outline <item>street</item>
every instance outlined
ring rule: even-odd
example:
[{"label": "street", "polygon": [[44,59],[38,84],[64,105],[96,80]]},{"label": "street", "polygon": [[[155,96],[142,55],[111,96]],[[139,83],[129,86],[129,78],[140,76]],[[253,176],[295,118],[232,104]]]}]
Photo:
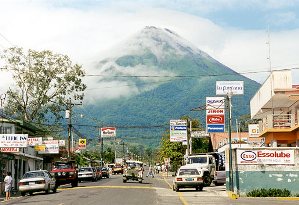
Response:
[{"label": "street", "polygon": [[8,202],[3,202],[3,204],[44,205],[81,205],[79,204],[90,205],[102,204],[113,205],[119,204],[126,205],[138,205],[142,204],[147,205],[168,205],[166,204],[181,205],[201,204],[208,205],[236,205],[240,204],[244,205],[255,204],[267,204],[271,205],[276,204],[298,204],[298,199],[289,200],[276,198],[241,198],[234,200],[229,198],[225,190],[224,186],[217,186],[206,187],[200,192],[193,189],[183,189],[179,192],[175,192],[170,188],[172,179],[171,175],[167,177],[160,175],[156,175],[155,178],[148,178],[146,177],[142,184],[134,181],[122,182],[122,175],[111,175],[108,179],[104,178],[96,182],[80,182],[78,187],[72,188],[68,185],[60,187],[56,193],[46,194],[42,192],[36,193],[33,196],[17,197]]}]

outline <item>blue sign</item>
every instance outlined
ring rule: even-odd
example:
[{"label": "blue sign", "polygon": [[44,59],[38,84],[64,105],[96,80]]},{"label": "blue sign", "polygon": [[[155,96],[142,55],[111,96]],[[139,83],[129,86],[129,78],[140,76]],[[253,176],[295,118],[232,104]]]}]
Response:
[{"label": "blue sign", "polygon": [[224,124],[208,124],[207,127],[207,131],[208,133],[215,132],[224,132],[225,129]]}]

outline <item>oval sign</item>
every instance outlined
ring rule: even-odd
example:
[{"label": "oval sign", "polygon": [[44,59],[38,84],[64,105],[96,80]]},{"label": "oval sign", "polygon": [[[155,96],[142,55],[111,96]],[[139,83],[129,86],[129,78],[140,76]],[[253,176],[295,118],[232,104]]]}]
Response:
[{"label": "oval sign", "polygon": [[245,161],[252,161],[256,159],[257,157],[255,152],[251,151],[245,151],[243,152],[242,152],[240,156],[241,156],[241,158]]}]

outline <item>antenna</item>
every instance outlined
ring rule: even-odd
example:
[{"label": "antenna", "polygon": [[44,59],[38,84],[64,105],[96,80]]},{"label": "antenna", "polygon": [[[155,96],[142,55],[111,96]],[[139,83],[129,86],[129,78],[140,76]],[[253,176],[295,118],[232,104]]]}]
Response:
[{"label": "antenna", "polygon": [[274,104],[273,100],[274,101],[272,97],[273,97],[274,93],[273,78],[272,70],[271,59],[271,51],[270,34],[270,29],[268,24],[267,34],[268,38],[267,45],[268,43],[268,58],[267,58],[269,62],[270,79],[271,91],[271,101],[272,117],[272,121],[274,121]]}]

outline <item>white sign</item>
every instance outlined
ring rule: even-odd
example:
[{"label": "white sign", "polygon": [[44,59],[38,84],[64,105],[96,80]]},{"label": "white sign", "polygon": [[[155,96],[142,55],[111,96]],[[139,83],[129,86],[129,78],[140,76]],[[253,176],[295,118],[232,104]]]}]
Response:
[{"label": "white sign", "polygon": [[2,147],[1,149],[0,147],[0,152],[11,153],[19,152],[19,148],[6,147]]},{"label": "white sign", "polygon": [[58,144],[60,145],[58,146],[65,146],[65,140],[59,140]]},{"label": "white sign", "polygon": [[28,146],[30,146],[41,145],[42,143],[42,137],[29,137],[27,141],[28,141]]},{"label": "white sign", "polygon": [[191,137],[194,138],[200,138],[209,137],[209,133],[208,133],[205,131],[191,131]]},{"label": "white sign", "polygon": [[57,140],[44,140],[43,144],[59,144],[59,141]]},{"label": "white sign", "polygon": [[114,127],[105,127],[101,128],[101,137],[116,137],[116,128]]},{"label": "white sign", "polygon": [[206,129],[208,133],[213,132],[224,132],[225,130],[225,101],[224,97],[206,97]]},{"label": "white sign", "polygon": [[28,134],[0,134],[0,147],[27,147],[28,141],[27,143],[28,138]]},{"label": "white sign", "polygon": [[237,163],[240,164],[290,164],[294,164],[294,150],[237,150]]},{"label": "white sign", "polygon": [[58,154],[59,152],[59,148],[58,143],[56,144],[45,144],[45,151],[39,151],[38,154]]},{"label": "white sign", "polygon": [[170,120],[170,142],[182,142],[187,140],[187,121],[185,120]]},{"label": "white sign", "polygon": [[249,137],[259,137],[259,124],[248,124],[248,127]]},{"label": "white sign", "polygon": [[230,91],[232,95],[243,95],[244,93],[244,82],[242,81],[216,81],[216,95],[227,95]]}]

